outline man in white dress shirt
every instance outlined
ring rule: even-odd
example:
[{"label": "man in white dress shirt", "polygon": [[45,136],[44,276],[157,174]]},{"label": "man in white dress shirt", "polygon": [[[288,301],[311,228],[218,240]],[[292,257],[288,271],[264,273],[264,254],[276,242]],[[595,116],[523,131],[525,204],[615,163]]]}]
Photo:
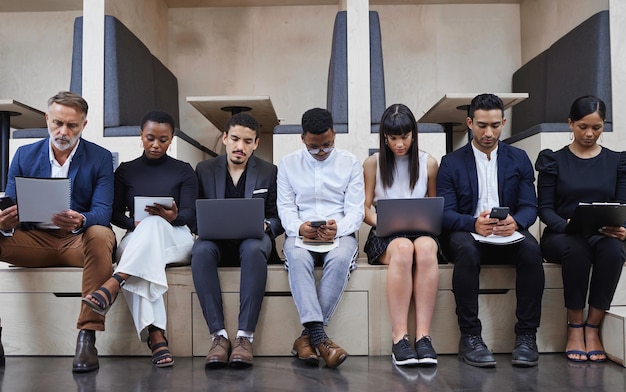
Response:
[{"label": "man in white dress shirt", "polygon": [[[347,358],[348,353],[329,339],[324,330],[341,298],[351,271],[355,268],[358,255],[358,242],[355,235],[364,217],[364,188],[362,166],[352,153],[334,148],[335,134],[331,113],[324,109],[314,108],[305,112],[302,118],[302,138],[305,148],[285,156],[280,162],[278,170],[278,212],[287,236],[284,245],[285,267],[288,271],[291,290],[304,330],[293,346],[292,354],[309,364],[317,366],[319,359],[316,349],[329,368],[336,368]],[[322,277],[317,287],[313,272],[316,265],[323,265]],[[301,240],[318,240],[332,244],[306,245]]]}]

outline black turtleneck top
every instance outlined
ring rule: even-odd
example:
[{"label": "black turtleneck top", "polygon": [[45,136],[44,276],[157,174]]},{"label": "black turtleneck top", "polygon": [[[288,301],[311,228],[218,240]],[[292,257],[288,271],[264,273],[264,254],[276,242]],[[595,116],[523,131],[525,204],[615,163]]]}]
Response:
[{"label": "black turtleneck top", "polygon": [[166,154],[157,159],[149,159],[144,155],[128,162],[121,163],[115,172],[113,213],[112,218],[112,223],[121,228],[134,231],[134,196],[169,196],[173,197],[178,208],[178,217],[170,223],[175,226],[187,225],[193,230],[195,226],[196,215],[195,210],[195,203],[198,193],[198,187],[197,178],[193,169],[188,163],[170,157]]}]

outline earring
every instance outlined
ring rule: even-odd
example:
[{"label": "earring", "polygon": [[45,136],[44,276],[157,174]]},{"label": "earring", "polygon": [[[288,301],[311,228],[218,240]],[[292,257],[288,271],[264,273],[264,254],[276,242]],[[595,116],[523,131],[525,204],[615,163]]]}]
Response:
[{"label": "earring", "polygon": [[570,141],[573,141],[574,137],[573,132],[571,132],[570,131],[569,136]]}]

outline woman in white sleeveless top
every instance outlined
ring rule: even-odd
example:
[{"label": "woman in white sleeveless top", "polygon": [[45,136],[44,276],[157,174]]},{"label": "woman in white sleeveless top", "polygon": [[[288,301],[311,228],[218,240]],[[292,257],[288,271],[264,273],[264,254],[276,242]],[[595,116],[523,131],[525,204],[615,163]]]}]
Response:
[{"label": "woman in white sleeveless top", "polygon": [[[380,152],[368,157],[363,164],[365,188],[365,215],[364,222],[373,227],[364,246],[370,264],[388,264],[387,281],[387,296],[392,326],[392,359],[395,365],[436,365],[437,357],[430,338],[430,327],[438,289],[438,260],[439,244],[436,238],[429,234],[398,234],[388,237],[377,237],[374,230],[377,222],[377,214],[371,207],[380,199],[413,198],[432,197],[436,195],[436,179],[438,168],[437,161],[427,153],[418,149],[417,126],[414,116],[407,106],[395,103],[384,111],[380,125]],[[414,350],[408,338],[408,314],[412,296],[415,300],[416,330],[416,342]]]}]

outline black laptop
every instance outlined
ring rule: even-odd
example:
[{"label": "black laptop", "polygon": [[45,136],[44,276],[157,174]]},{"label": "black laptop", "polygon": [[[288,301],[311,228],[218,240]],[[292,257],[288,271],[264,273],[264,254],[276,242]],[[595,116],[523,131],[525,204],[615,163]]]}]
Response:
[{"label": "black laptop", "polygon": [[441,227],[443,211],[444,201],[443,197],[429,197],[425,198],[393,199],[381,199],[377,201],[376,211],[377,213],[377,220],[376,235],[380,237],[384,237],[399,233],[429,233],[437,235],[441,233]]},{"label": "black laptop", "polygon": [[259,239],[263,237],[264,233],[264,199],[260,198],[229,198],[225,199],[196,199],[197,233],[199,238],[205,240],[243,239],[254,238]]}]

